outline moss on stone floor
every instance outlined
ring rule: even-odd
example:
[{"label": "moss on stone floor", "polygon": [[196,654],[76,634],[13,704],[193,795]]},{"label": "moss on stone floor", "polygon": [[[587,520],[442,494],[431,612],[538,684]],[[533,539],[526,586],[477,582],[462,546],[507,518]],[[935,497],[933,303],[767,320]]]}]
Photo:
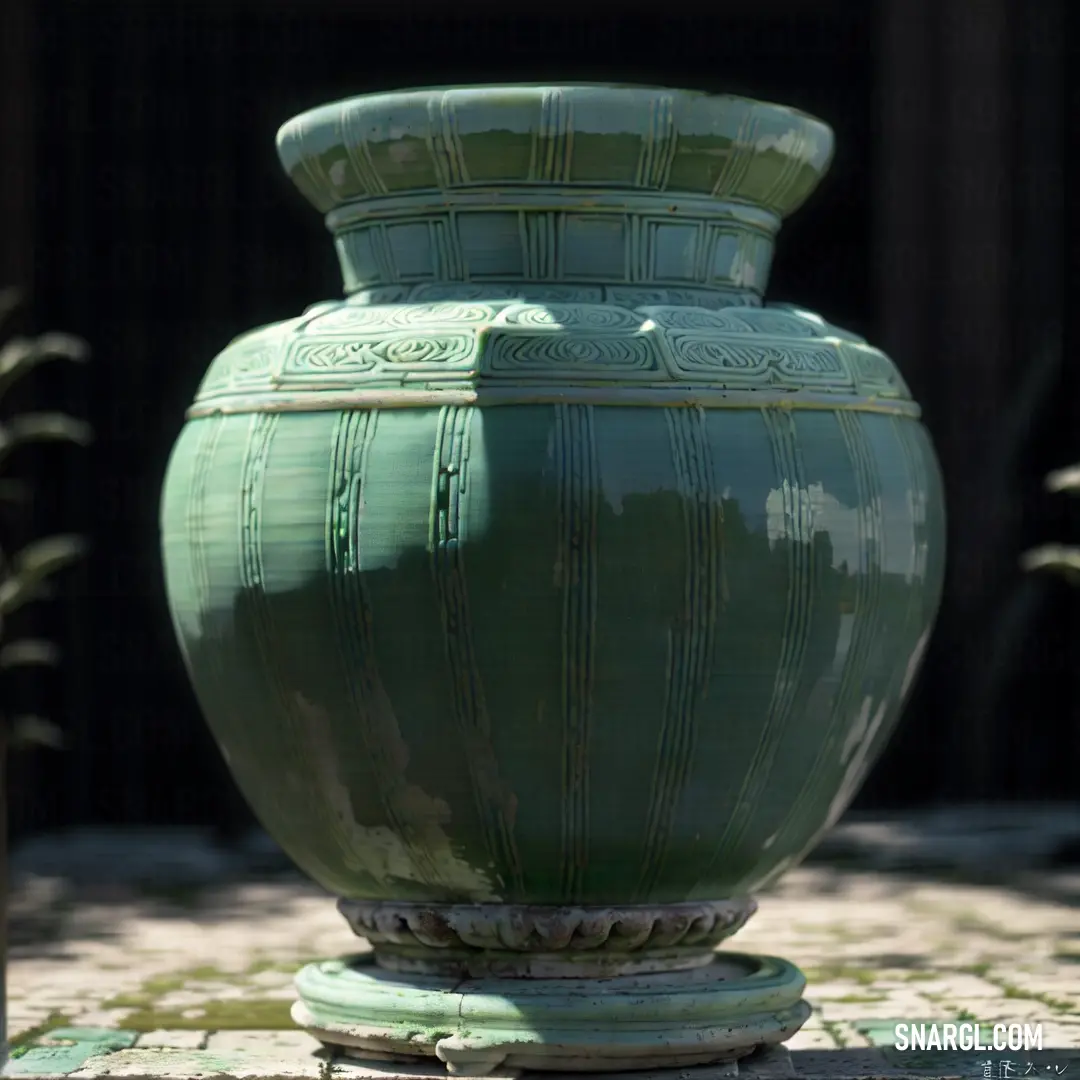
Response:
[{"label": "moss on stone floor", "polygon": [[809,983],[853,981],[861,986],[870,986],[880,978],[880,974],[870,969],[844,965],[827,965],[818,967],[800,966]]},{"label": "moss on stone floor", "polygon": [[[266,971],[293,972],[298,965],[259,960],[243,972],[229,972],[205,965],[148,979],[138,989],[116,995],[101,1004],[105,1010],[130,1010],[117,1016],[118,1027],[142,1032],[161,1029],[190,1030],[290,1029],[294,1027],[289,1014],[291,1001],[260,996],[260,988],[249,984],[250,977]],[[211,983],[229,987],[248,987],[252,993],[226,999],[215,998],[213,990],[207,990],[205,999],[181,1006],[168,1004],[162,1000],[169,995],[187,989],[192,983]]]},{"label": "moss on stone floor", "polygon": [[296,1028],[290,1016],[290,1003],[284,1000],[241,998],[226,1000],[208,1000],[201,1006],[193,1005],[180,1009],[163,1009],[152,1005],[136,1008],[118,1019],[117,1026],[123,1029],[142,1032],[161,1030],[288,1030]]},{"label": "moss on stone floor", "polygon": [[12,1057],[17,1057],[21,1051],[39,1038],[55,1028],[69,1026],[71,1022],[70,1018],[64,1013],[60,1011],[54,1011],[38,1024],[31,1028],[23,1030],[9,1040],[9,1050]]},{"label": "moss on stone floor", "polygon": [[266,958],[254,960],[245,970],[245,974],[249,976],[269,972],[278,972],[293,975],[305,964],[315,962],[316,958],[312,958],[287,962],[278,960],[277,961]]}]

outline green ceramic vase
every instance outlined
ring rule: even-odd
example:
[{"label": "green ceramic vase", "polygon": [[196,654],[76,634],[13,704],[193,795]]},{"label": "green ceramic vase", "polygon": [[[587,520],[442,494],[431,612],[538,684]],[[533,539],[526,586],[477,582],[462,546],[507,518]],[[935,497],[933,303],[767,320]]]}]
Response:
[{"label": "green ceramic vase", "polygon": [[[715,945],[754,910],[747,896],[800,860],[846,807],[894,726],[931,631],[943,579],[944,517],[939,471],[917,408],[892,361],[861,338],[800,307],[763,302],[780,219],[804,202],[828,168],[833,138],[826,124],[783,106],[653,87],[524,86],[415,90],[352,99],[304,113],[281,128],[277,149],[290,178],[326,219],[342,266],[346,296],[236,339],[211,363],[169,464],[160,519],[168,593],[178,638],[200,703],[241,789],[270,833],[308,875],[339,896],[352,925],[376,944],[376,965],[323,966],[300,977],[303,1022],[356,1051],[438,1055],[456,1071],[484,1071],[498,1063],[574,1069],[717,1060],[789,1034],[804,1019],[800,977],[746,957],[746,979],[778,978],[788,988],[764,1010],[786,1018],[769,1027],[757,1002],[740,1045],[677,1042],[689,1014],[656,1021],[665,1035],[641,1061],[622,1046],[558,1039],[570,1020],[525,1022],[512,982],[536,991],[566,980],[706,978]],[[468,974],[518,1003],[516,1027],[485,1012],[468,1031],[377,1017],[387,978],[424,993]],[[712,998],[701,1006],[706,1026],[719,1016]]]}]

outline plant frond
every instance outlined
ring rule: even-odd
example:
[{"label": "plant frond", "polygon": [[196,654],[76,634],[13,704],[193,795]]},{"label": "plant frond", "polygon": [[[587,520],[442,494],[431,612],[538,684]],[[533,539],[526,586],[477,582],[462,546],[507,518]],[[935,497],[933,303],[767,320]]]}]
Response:
[{"label": "plant frond", "polygon": [[1045,480],[1045,488],[1051,492],[1060,492],[1064,491],[1080,493],[1080,465],[1074,465],[1050,473]]},{"label": "plant frond", "polygon": [[61,359],[82,363],[89,359],[89,349],[81,339],[72,335],[57,333],[47,333],[36,337],[14,337],[0,348],[0,397],[4,394],[21,378],[42,364],[55,359]]},{"label": "plant frond", "polygon": [[5,721],[9,730],[9,736],[12,747],[35,745],[45,746],[54,749],[64,748],[64,733],[55,723],[35,715],[24,715]]},{"label": "plant frond", "polygon": [[1025,552],[1020,559],[1022,568],[1029,571],[1045,569],[1061,573],[1071,580],[1080,582],[1080,548],[1054,544],[1048,544]]},{"label": "plant frond", "polygon": [[44,412],[40,413],[24,413],[0,423],[0,466],[9,455],[22,446],[31,443],[60,441],[85,446],[92,441],[93,433],[89,423],[61,413]]},{"label": "plant frond", "polygon": [[24,639],[0,646],[0,669],[33,666],[56,666],[60,659],[60,651],[52,642],[36,639]]},{"label": "plant frond", "polygon": [[12,558],[6,577],[0,584],[0,615],[8,615],[32,599],[40,598],[44,579],[81,557],[87,548],[82,537],[61,535],[38,540],[26,546]]}]

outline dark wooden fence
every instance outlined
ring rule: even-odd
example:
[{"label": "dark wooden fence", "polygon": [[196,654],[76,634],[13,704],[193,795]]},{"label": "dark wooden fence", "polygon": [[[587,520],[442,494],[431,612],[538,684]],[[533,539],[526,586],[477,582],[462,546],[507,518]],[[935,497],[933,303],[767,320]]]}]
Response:
[{"label": "dark wooden fence", "polygon": [[85,336],[94,348],[91,370],[48,389],[49,398],[92,420],[99,441],[90,455],[42,462],[37,529],[81,527],[93,536],[94,552],[51,615],[68,657],[61,677],[39,687],[44,701],[70,733],[66,752],[22,754],[11,768],[14,833],[88,822],[235,823],[246,820],[189,693],[164,608],[156,542],[157,487],[184,408],[210,356],[234,334],[339,292],[336,263],[321,224],[281,177],[272,148],[276,125],[303,107],[357,92],[392,86],[577,77],[726,89],[795,104],[833,122],[840,147],[831,180],[782,233],[772,294],[801,301],[862,332],[896,356],[924,409],[943,462],[951,511],[951,567],[941,624],[904,726],[864,792],[863,804],[898,805],[962,798],[1064,798],[1080,794],[1076,648],[1080,593],[1054,579],[1021,575],[1016,562],[1023,548],[1076,529],[1072,507],[1040,490],[1041,474],[1080,456],[1076,381],[1061,351],[1064,284],[1063,67],[1074,46],[1068,0],[842,0],[598,5],[577,13],[569,1],[498,16],[465,1],[407,17],[342,2],[212,4],[7,0],[0,46],[2,278],[30,287],[35,321]]}]

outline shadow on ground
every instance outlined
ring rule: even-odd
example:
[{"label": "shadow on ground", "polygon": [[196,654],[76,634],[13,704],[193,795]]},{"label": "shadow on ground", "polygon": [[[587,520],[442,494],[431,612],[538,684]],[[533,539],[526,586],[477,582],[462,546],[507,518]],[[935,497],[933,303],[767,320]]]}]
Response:
[{"label": "shadow on ground", "polygon": [[[71,941],[109,941],[131,911],[140,917],[198,924],[287,918],[292,907],[327,895],[295,870],[276,846],[260,833],[225,846],[204,833],[186,830],[84,830],[36,838],[13,852],[9,933],[12,958],[61,957]],[[988,887],[1046,903],[1080,908],[1080,805],[1029,807],[966,807],[895,818],[849,816],[831,833],[805,864],[815,872],[799,882],[813,896],[843,900],[869,875],[894,882],[899,891],[930,883]],[[914,957],[883,955],[874,961],[887,969],[914,966]],[[1080,931],[1066,936],[1080,941]]]}]

